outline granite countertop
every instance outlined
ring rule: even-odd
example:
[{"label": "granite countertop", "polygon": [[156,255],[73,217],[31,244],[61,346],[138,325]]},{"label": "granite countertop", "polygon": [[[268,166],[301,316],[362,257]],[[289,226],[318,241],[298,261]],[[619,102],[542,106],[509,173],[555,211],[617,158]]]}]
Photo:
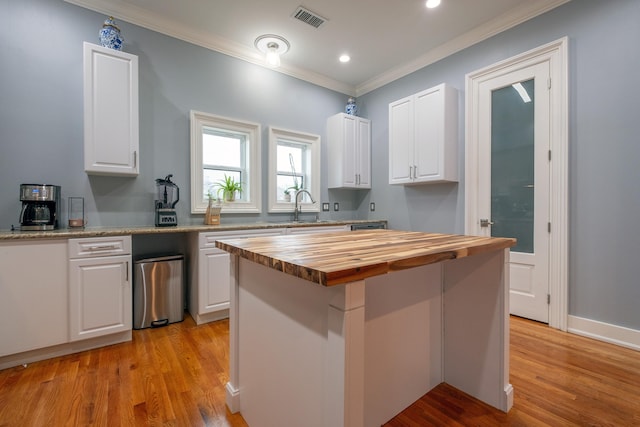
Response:
[{"label": "granite countertop", "polygon": [[71,229],[65,228],[47,231],[0,230],[0,241],[7,240],[18,240],[64,238],[103,237],[125,235],[158,234],[200,232],[208,232],[265,229],[274,228],[294,228],[328,226],[338,226],[352,224],[386,222],[385,220],[348,220],[330,221],[288,222],[257,222],[233,224],[211,225],[180,225],[173,227],[135,226],[113,227],[89,227],[77,229]]},{"label": "granite countertop", "polygon": [[442,234],[388,230],[366,230],[362,231],[342,231],[329,233],[258,237],[247,239],[222,239],[216,241],[216,246],[235,255],[300,278],[326,286],[342,284],[395,271],[508,248],[515,245],[516,239]]}]

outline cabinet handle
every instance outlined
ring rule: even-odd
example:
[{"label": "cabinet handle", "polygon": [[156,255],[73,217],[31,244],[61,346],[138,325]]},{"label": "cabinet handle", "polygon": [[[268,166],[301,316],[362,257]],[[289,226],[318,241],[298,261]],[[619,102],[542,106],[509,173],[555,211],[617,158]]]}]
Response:
[{"label": "cabinet handle", "polygon": [[104,245],[100,246],[91,246],[87,247],[87,250],[92,251],[112,250],[114,250],[118,249],[118,246],[116,245]]},{"label": "cabinet handle", "polygon": [[413,167],[413,178],[416,179],[417,179],[417,167],[415,164]]},{"label": "cabinet handle", "polygon": [[126,280],[124,281],[129,282],[129,263],[130,262],[126,261],[125,265],[126,273],[125,271],[126,275]]},{"label": "cabinet handle", "polygon": [[137,151],[138,150],[134,151],[133,155],[134,155],[133,167],[134,169],[137,168]]},{"label": "cabinet handle", "polygon": [[412,179],[413,175],[413,170],[412,172],[413,167],[411,166],[409,166],[409,179]]}]

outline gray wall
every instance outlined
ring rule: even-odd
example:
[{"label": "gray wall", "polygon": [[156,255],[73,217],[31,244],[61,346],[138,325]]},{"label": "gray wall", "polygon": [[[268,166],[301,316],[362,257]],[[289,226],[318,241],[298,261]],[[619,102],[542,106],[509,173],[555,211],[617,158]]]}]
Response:
[{"label": "gray wall", "polygon": [[[393,228],[463,233],[464,97],[464,76],[469,72],[562,37],[570,38],[570,183],[569,314],[640,330],[640,285],[635,264],[640,248],[640,189],[640,147],[637,136],[639,87],[635,82],[640,63],[640,25],[640,0],[575,0],[559,8],[374,91],[358,99],[360,114],[373,120],[373,188],[370,192],[326,190],[326,152],[323,157],[322,201],[341,201],[341,212],[322,215],[326,218],[388,218]],[[178,206],[181,223],[202,222],[202,217],[189,215],[188,113],[191,108],[262,123],[263,127],[263,165],[266,169],[266,126],[273,125],[324,135],[325,118],[343,109],[346,96],[122,22],[120,26],[126,39],[125,50],[140,56],[140,125],[141,175],[136,178],[87,177],[82,168],[82,41],[95,41],[104,16],[57,0],[0,1],[0,134],[0,230],[18,222],[18,186],[25,181],[61,184],[64,196],[85,196],[90,225],[151,225],[154,179],[173,172],[185,198]],[[442,82],[448,82],[459,90],[460,111],[459,132],[461,183],[410,187],[388,186],[388,102]],[[224,216],[223,221],[243,221],[268,217],[264,215]],[[369,201],[376,201],[376,212],[368,213]]]},{"label": "gray wall", "polygon": [[[569,314],[640,330],[640,278],[637,267],[640,251],[640,145],[638,136],[640,87],[636,84],[640,60],[640,0],[575,0],[548,13],[467,49],[359,98],[366,116],[372,120],[374,187],[365,199],[375,199],[380,216],[388,218],[392,227],[422,231],[464,232],[464,122],[465,74],[565,36],[569,36],[569,181],[570,212],[569,249]],[[460,183],[409,187],[388,185],[388,102],[446,81],[459,90],[459,121]],[[366,203],[360,206],[364,214]]]},{"label": "gray wall", "polygon": [[[89,226],[153,225],[153,203],[156,179],[172,173],[181,190],[181,200],[177,206],[180,224],[202,223],[203,215],[190,215],[189,134],[189,113],[191,109],[261,123],[263,172],[267,170],[267,127],[271,125],[325,136],[326,118],[344,109],[348,96],[261,67],[117,20],[125,39],[124,50],[139,56],[140,174],[137,178],[86,176],[83,166],[82,41],[97,43],[97,35],[106,16],[57,0],[0,1],[0,14],[6,21],[0,28],[0,157],[0,230],[19,224],[19,184],[24,183],[45,183],[61,185],[64,199],[70,196],[84,196]],[[352,192],[328,192],[326,182],[326,153],[323,153],[322,195],[314,195],[321,202],[331,202],[332,212],[320,214],[323,219],[354,219],[357,213]],[[263,181],[263,215],[222,215],[226,223],[273,219],[266,212],[267,180]],[[340,201],[340,212],[333,212],[333,201]],[[280,220],[290,216],[280,214]]]}]

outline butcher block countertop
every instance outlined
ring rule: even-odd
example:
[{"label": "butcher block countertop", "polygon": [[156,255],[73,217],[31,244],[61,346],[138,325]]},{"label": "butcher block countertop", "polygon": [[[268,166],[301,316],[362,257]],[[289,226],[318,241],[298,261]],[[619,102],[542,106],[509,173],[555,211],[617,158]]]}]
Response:
[{"label": "butcher block countertop", "polygon": [[453,259],[476,255],[492,251],[505,249],[515,245],[516,239],[387,230],[363,230],[300,235],[258,237],[246,239],[224,239],[216,241],[216,247],[257,263],[324,286],[338,285],[392,272]]}]

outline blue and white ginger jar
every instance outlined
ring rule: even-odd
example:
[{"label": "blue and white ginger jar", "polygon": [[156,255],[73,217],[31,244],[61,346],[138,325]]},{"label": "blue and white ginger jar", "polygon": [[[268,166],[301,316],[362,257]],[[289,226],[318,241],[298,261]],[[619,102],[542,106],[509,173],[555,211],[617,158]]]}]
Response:
[{"label": "blue and white ginger jar", "polygon": [[356,115],[357,110],[357,106],[354,98],[350,97],[347,102],[345,110],[346,114],[352,115]]},{"label": "blue and white ginger jar", "polygon": [[100,42],[102,46],[116,50],[121,51],[124,40],[120,33],[120,29],[117,27],[113,17],[110,17],[105,20],[102,28],[99,33]]}]

